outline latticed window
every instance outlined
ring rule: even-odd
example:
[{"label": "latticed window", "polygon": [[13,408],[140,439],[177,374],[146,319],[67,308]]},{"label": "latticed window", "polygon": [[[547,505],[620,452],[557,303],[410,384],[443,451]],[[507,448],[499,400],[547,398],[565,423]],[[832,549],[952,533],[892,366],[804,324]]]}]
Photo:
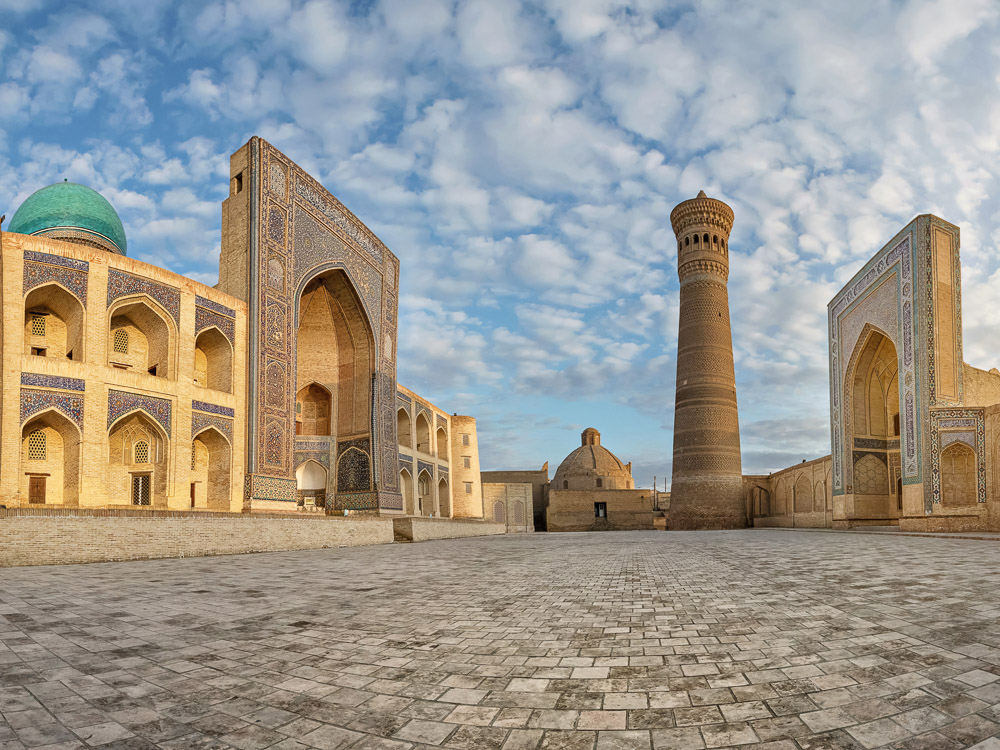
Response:
[{"label": "latticed window", "polygon": [[29,460],[46,460],[46,435],[40,430],[36,430],[29,434],[28,439],[28,456]]},{"label": "latticed window", "polygon": [[470,444],[470,435],[468,434],[462,434],[462,445],[465,446],[469,446]]},{"label": "latticed window", "polygon": [[134,463],[141,464],[149,463],[149,443],[145,441],[137,441],[134,446]]},{"label": "latticed window", "polygon": [[150,506],[150,476],[148,475],[133,475],[132,480],[132,504]]},{"label": "latticed window", "polygon": [[113,342],[113,349],[115,353],[127,354],[129,345],[129,336],[127,331],[123,329],[118,329],[114,331]]},{"label": "latticed window", "polygon": [[192,448],[191,461],[191,469],[192,471],[196,470],[197,450],[193,444]]},{"label": "latticed window", "polygon": [[31,320],[31,334],[34,336],[44,337],[46,334],[46,320],[44,316],[40,315],[32,315]]}]

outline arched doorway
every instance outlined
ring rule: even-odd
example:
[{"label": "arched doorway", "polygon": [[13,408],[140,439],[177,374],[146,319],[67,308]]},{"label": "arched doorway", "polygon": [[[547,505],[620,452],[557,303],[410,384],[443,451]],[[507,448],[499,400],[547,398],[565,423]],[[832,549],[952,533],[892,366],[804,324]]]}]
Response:
[{"label": "arched doorway", "polygon": [[[344,462],[337,452],[338,439],[349,438],[355,445],[366,442],[371,446],[373,379],[375,371],[375,344],[371,326],[361,301],[346,273],[341,270],[329,270],[309,279],[302,288],[297,301],[296,354],[296,432],[302,435],[330,436],[331,465],[335,474],[329,485],[340,491],[368,491],[372,489],[371,471],[359,471],[360,461]],[[350,481],[343,482],[339,472],[345,468],[351,471]],[[365,455],[368,467],[372,466],[371,448]],[[364,476],[364,486],[357,486],[357,476]]]},{"label": "arched doorway", "polygon": [[167,502],[167,483],[169,439],[160,426],[143,412],[133,412],[114,423],[109,433],[109,478],[108,495],[110,504],[165,507]]},{"label": "arched doorway", "polygon": [[434,511],[434,506],[431,477],[426,471],[421,471],[418,478],[418,492],[417,515],[428,516]]},{"label": "arched doorway", "polygon": [[493,510],[493,518],[496,523],[506,524],[506,509],[503,501],[499,500],[494,503]]},{"label": "arched doorway", "polygon": [[84,358],[83,336],[84,328],[84,310],[80,300],[57,284],[48,284],[32,290],[25,298],[24,340],[25,344],[24,354],[80,361]]},{"label": "arched doorway", "polygon": [[449,486],[447,479],[441,478],[438,484],[438,499],[439,515],[444,518],[451,517],[451,500]]},{"label": "arched doorway", "polygon": [[443,428],[439,427],[436,432],[435,438],[436,440],[436,455],[440,458],[447,459],[449,451],[448,446],[447,432]]},{"label": "arched doorway", "polygon": [[195,384],[199,386],[228,393],[232,392],[232,371],[233,349],[228,339],[218,328],[212,327],[203,331],[197,336],[195,344]]},{"label": "arched doorway", "polygon": [[299,500],[299,504],[320,507],[325,507],[328,476],[326,468],[316,461],[309,459],[299,466],[296,472],[297,491]]},{"label": "arched doorway", "polygon": [[225,437],[215,428],[207,428],[195,437],[192,447],[192,507],[201,507],[213,510],[228,511],[231,505],[231,447]]},{"label": "arched doorway", "polygon": [[409,515],[415,515],[413,486],[412,485],[412,477],[407,469],[403,468],[400,472],[399,478],[401,491],[403,498],[403,506],[404,514]]},{"label": "arched doorway", "polygon": [[850,419],[848,439],[852,457],[852,483],[855,516],[862,518],[898,518],[899,511],[894,492],[895,478],[890,475],[890,466],[899,464],[899,399],[897,350],[889,337],[872,326],[866,326],[852,355],[849,376],[846,380],[845,407]]},{"label": "arched doorway", "polygon": [[22,431],[20,486],[20,497],[32,505],[50,505],[77,506],[79,499],[81,435],[76,425],[57,410],[50,410],[33,417],[24,424]]}]

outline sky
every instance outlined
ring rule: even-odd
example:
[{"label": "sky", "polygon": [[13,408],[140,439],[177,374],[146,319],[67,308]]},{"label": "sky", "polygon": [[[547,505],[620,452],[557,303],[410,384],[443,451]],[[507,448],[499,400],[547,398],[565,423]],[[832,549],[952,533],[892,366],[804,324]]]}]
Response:
[{"label": "sky", "polygon": [[212,285],[217,282],[221,202],[228,193],[228,156],[256,133],[317,177],[401,258],[398,381],[448,411],[476,416],[483,469],[555,468],[591,425],[621,459],[632,462],[638,487],[670,476],[678,295],[671,208],[703,189],[734,208],[729,285],[744,473],[767,472],[830,452],[826,304],[859,267],[915,215],[931,212],[961,227],[965,360],[986,369],[999,364],[1000,289],[1000,3],[993,0],[789,0],[671,2],[596,0],[222,0],[0,1],[0,211],[9,217],[31,191],[63,179],[88,184],[109,198],[124,220],[130,255]]}]

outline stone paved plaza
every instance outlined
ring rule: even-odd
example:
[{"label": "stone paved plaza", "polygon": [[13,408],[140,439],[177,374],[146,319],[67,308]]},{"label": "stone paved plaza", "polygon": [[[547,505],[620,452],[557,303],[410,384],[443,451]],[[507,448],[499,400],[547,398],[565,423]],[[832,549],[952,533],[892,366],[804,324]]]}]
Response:
[{"label": "stone paved plaza", "polygon": [[739,532],[622,532],[498,537],[416,544],[225,557],[0,570],[0,748],[244,748],[388,750],[409,748],[566,749],[756,747],[780,750],[843,748],[1000,748],[1000,651],[1000,544],[991,541],[759,530]]}]

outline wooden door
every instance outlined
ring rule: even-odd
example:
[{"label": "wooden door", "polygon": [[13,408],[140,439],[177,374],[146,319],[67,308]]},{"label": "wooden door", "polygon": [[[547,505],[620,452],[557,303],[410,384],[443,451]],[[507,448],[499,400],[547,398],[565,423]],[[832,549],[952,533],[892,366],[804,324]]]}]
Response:
[{"label": "wooden door", "polygon": [[190,488],[190,507],[195,509],[196,493],[196,483],[191,483]]},{"label": "wooden door", "polygon": [[42,476],[29,476],[29,504],[44,504],[46,497],[46,477]]}]

